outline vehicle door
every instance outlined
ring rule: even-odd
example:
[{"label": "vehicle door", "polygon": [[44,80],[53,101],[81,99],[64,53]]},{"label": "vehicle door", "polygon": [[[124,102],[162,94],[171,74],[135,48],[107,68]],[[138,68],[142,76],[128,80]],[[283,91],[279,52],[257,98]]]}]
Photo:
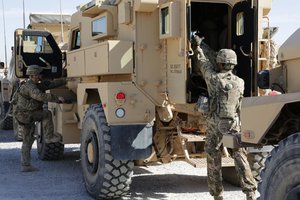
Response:
[{"label": "vehicle door", "polygon": [[27,67],[31,65],[40,65],[43,69],[42,75],[46,78],[57,78],[62,76],[62,53],[52,35],[47,31],[42,31],[27,29],[17,29],[15,32],[14,50],[15,62],[15,73],[18,78],[23,78],[27,77],[26,72]]},{"label": "vehicle door", "polygon": [[237,55],[238,63],[235,69],[236,74],[240,77],[245,81],[245,85],[244,96],[253,96],[257,94],[256,74],[257,72],[258,66],[258,15],[257,2],[248,0],[246,1],[242,1],[238,3],[233,7],[232,12],[232,46]]}]

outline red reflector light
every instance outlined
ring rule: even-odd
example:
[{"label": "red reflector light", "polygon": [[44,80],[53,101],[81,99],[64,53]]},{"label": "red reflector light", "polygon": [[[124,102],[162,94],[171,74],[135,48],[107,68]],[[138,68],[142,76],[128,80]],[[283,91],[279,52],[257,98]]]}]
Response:
[{"label": "red reflector light", "polygon": [[117,100],[121,100],[125,99],[125,93],[121,92],[120,92],[116,94],[116,98]]}]

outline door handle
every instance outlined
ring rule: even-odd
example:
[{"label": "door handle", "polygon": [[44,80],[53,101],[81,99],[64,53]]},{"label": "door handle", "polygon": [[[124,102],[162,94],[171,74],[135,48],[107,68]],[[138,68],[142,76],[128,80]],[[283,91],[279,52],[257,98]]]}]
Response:
[{"label": "door handle", "polygon": [[252,56],[252,51],[248,52],[250,53],[245,53],[244,49],[243,51],[243,46],[239,46],[241,47],[239,48],[241,52],[244,56],[249,57],[251,58]]}]

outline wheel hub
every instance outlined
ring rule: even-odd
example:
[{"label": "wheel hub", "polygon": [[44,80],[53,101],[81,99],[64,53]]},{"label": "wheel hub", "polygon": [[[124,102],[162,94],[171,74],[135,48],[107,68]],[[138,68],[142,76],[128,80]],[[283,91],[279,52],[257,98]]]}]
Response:
[{"label": "wheel hub", "polygon": [[98,151],[99,151],[97,143],[97,136],[95,132],[94,131],[90,131],[88,136],[85,141],[84,148],[84,158],[85,164],[87,167],[88,171],[92,174],[96,173],[98,169],[99,159],[99,155]]},{"label": "wheel hub", "polygon": [[94,145],[90,142],[88,145],[87,149],[87,153],[88,161],[91,163],[95,162],[94,161]]},{"label": "wheel hub", "polygon": [[293,189],[288,192],[285,199],[287,200],[292,199],[298,199],[298,198],[300,195],[300,185],[297,186],[293,188]]}]

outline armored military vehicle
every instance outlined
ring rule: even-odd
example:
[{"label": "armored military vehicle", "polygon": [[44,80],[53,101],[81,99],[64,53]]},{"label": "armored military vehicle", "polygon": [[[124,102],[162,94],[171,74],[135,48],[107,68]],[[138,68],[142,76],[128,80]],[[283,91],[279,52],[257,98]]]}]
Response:
[{"label": "armored military vehicle", "polygon": [[[44,68],[43,77],[54,78],[60,77],[66,70],[68,82],[67,87],[48,91],[65,97],[68,101],[64,103],[49,103],[47,109],[52,111],[56,131],[63,136],[63,143],[45,144],[41,122],[37,123],[36,129],[39,155],[41,159],[57,159],[61,157],[64,144],[81,143],[81,165],[87,191],[95,198],[117,198],[126,194],[129,190],[134,164],[151,162],[155,160],[163,163],[179,160],[184,160],[196,167],[206,166],[204,148],[206,127],[205,122],[206,114],[200,112],[195,108],[199,96],[207,95],[205,82],[193,64],[192,58],[193,54],[191,46],[193,34],[198,34],[205,37],[206,51],[213,58],[214,52],[222,48],[232,48],[238,56],[238,64],[235,73],[245,80],[245,93],[246,99],[244,105],[245,109],[256,103],[250,100],[261,94],[258,85],[266,90],[267,70],[257,76],[257,72],[269,69],[270,55],[269,47],[270,33],[263,30],[270,30],[268,15],[271,8],[271,0],[260,1],[220,0],[209,1],[199,0],[94,0],[78,7],[78,11],[72,15],[71,19],[68,52],[61,54],[60,49],[54,45],[54,38],[47,32],[18,29],[15,34],[16,74],[19,78],[26,77],[26,68],[31,64],[38,64]],[[273,118],[264,118],[257,122],[251,123],[252,117],[258,120],[266,111],[253,114],[251,118],[243,118],[243,130],[241,137],[229,135],[225,137],[224,144],[230,148],[234,145],[251,147],[260,154],[260,148],[270,145],[277,145],[279,140],[284,139],[298,128],[297,123],[288,133],[275,135],[284,121],[285,114],[277,116],[271,108],[268,112],[274,113]],[[223,168],[229,167],[234,164],[224,148]],[[260,191],[268,191],[271,185],[262,180]],[[254,129],[264,121],[265,134]],[[272,70],[269,74],[284,72],[284,67]],[[288,111],[296,110],[297,104],[293,105]],[[283,119],[275,124],[273,119]],[[66,67],[61,64],[66,58]],[[243,142],[232,143],[238,139]],[[244,111],[243,117],[248,116]],[[288,122],[285,127],[290,127]],[[269,125],[274,125],[274,130]]]}]

